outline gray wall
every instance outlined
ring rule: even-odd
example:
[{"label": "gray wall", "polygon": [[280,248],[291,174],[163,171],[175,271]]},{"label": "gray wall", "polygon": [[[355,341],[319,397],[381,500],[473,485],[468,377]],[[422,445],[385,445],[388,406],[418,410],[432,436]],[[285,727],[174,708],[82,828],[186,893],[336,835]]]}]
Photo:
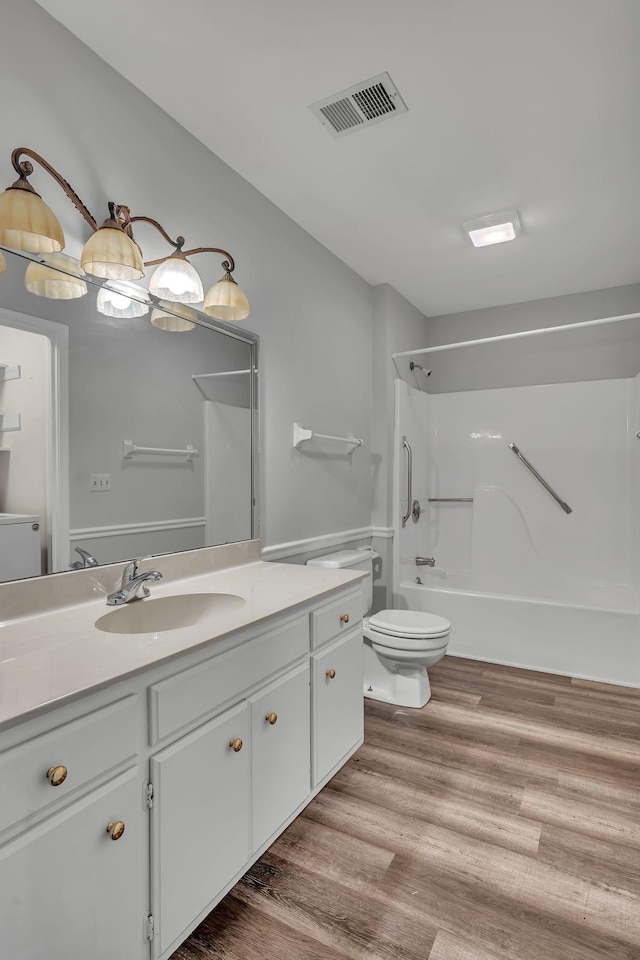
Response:
[{"label": "gray wall", "polygon": [[[394,520],[392,494],[394,403],[393,379],[399,375],[391,357],[392,353],[426,345],[427,319],[389,284],[383,284],[374,288],[374,307],[373,340],[374,344],[373,371],[374,386],[372,440],[373,470],[373,490],[372,523],[374,527],[391,528]],[[374,536],[373,545],[382,557],[374,581],[374,607],[381,610],[388,604],[391,581],[392,540],[382,536]],[[408,381],[414,386],[418,384],[416,374],[408,374]]]},{"label": "gray wall", "polygon": [[[262,471],[262,538],[267,544],[369,525],[371,513],[371,428],[372,299],[370,286],[348,268],[30,0],[5,8],[0,39],[0,77],[4,94],[0,143],[7,186],[14,179],[9,161],[11,148],[24,144],[43,154],[72,184],[97,219],[105,217],[107,199],[128,204],[134,213],[157,217],[171,234],[185,234],[188,245],[214,245],[229,248],[237,260],[236,276],[249,298],[253,312],[245,325],[261,335]],[[352,433],[365,439],[365,446],[351,457],[330,454],[322,459],[292,450],[292,425],[295,420],[310,428],[332,434]],[[67,236],[67,252],[77,256],[90,231],[56,184],[43,172],[36,172],[32,181],[62,222]],[[166,254],[167,246],[144,224],[136,233],[148,259]],[[200,256],[196,262],[206,287],[221,277],[219,258]],[[211,94],[225,96],[224,88]]]},{"label": "gray wall", "polygon": [[[634,320],[577,331],[560,332],[484,346],[469,347],[415,357],[416,361],[434,369],[425,387],[429,393],[433,393],[550,383],[636,376],[640,368],[640,321]],[[640,284],[625,286],[429,318],[423,346],[431,346],[623,315],[640,311]],[[407,359],[397,360],[398,367],[411,384]]]}]

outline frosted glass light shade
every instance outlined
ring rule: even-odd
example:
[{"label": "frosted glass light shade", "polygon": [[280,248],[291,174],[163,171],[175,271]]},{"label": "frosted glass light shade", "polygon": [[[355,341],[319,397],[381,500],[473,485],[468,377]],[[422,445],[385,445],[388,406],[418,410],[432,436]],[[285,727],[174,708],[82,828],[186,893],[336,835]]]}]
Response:
[{"label": "frosted glass light shade", "polygon": [[[131,319],[141,317],[147,314],[149,310],[149,303],[141,302],[140,297],[146,295],[146,291],[139,287],[124,281],[111,281],[110,286],[104,286],[98,291],[96,307],[99,312],[106,316],[121,319]],[[129,294],[135,294],[136,300]]]},{"label": "frosted glass light shade", "polygon": [[228,322],[241,321],[249,316],[249,305],[245,294],[235,281],[229,277],[225,277],[212,286],[207,293],[202,309],[209,316]]},{"label": "frosted glass light shade", "polygon": [[0,252],[0,275],[5,272],[6,268],[6,261],[1,251]]},{"label": "frosted glass light shade", "polygon": [[150,292],[159,298],[182,303],[194,303],[201,302],[204,297],[202,282],[196,270],[185,257],[171,257],[159,265],[152,276],[149,287]]},{"label": "frosted glass light shade", "polygon": [[84,246],[81,257],[81,266],[87,273],[102,278],[128,281],[141,279],[144,275],[144,264],[140,250],[136,243],[119,227],[103,226],[94,233]]},{"label": "frosted glass light shade", "polygon": [[195,323],[183,318],[172,315],[156,308],[152,312],[150,320],[153,325],[159,329],[171,332],[187,332],[191,330],[195,327]]},{"label": "frosted glass light shade", "polygon": [[50,253],[62,250],[65,244],[64,233],[56,217],[44,201],[32,189],[9,188],[0,195],[0,244],[16,249],[34,253]]},{"label": "frosted glass light shade", "polygon": [[87,287],[85,282],[82,278],[82,272],[76,260],[59,252],[47,255],[47,264],[33,262],[29,264],[25,273],[25,286],[28,291],[35,295],[53,299],[68,300],[80,298],[87,293]]}]

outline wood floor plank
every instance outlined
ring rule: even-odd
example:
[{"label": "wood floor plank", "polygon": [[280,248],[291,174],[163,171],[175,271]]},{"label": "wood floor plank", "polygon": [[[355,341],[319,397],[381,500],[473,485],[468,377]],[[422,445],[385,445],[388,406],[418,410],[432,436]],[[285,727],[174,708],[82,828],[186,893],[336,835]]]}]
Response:
[{"label": "wood floor plank", "polygon": [[472,771],[427,759],[401,753],[394,749],[378,747],[366,742],[360,749],[351,763],[338,773],[334,781],[347,782],[359,769],[391,777],[397,781],[427,788],[432,795],[449,799],[453,804],[462,798],[500,810],[519,812],[524,788],[510,782],[503,777],[493,776],[487,772],[481,777]]},{"label": "wood floor plank", "polygon": [[625,846],[631,846],[638,850],[638,856],[640,860],[640,822],[636,816],[626,816],[588,800],[569,799],[564,795],[537,787],[525,787],[523,795],[521,810],[524,815],[539,822],[558,826],[578,834],[585,834],[590,837]]},{"label": "wood floor plank", "polygon": [[476,732],[481,742],[491,742],[491,734],[512,736],[522,742],[532,742],[549,747],[560,747],[593,757],[617,761],[638,766],[640,762],[640,743],[636,740],[619,739],[600,733],[584,733],[569,728],[565,725],[554,724],[550,718],[533,721],[528,717],[523,718],[490,710],[480,705],[471,711],[458,704],[439,703],[423,719],[424,725],[430,729],[438,729],[444,732],[463,726],[466,736],[470,737]]},{"label": "wood floor plank", "polygon": [[633,687],[604,683],[597,681],[579,678],[571,678],[571,687],[584,689],[599,695],[610,693],[620,697],[629,697],[636,700],[640,699],[640,689]]},{"label": "wood floor plank", "polygon": [[627,846],[597,839],[586,832],[578,834],[573,830],[542,823],[541,834],[537,855],[537,859],[574,876],[585,877],[613,888],[623,888],[640,899],[640,860],[637,847]]},{"label": "wood floor plank", "polygon": [[428,960],[503,960],[495,951],[490,953],[484,950],[479,951],[474,944],[448,932],[439,930]]},{"label": "wood floor plank", "polygon": [[525,905],[558,920],[574,924],[580,922],[586,929],[606,935],[615,929],[619,940],[640,946],[640,912],[637,899],[627,891],[610,889],[589,880],[575,877],[533,859],[467,836],[463,837],[449,830],[392,812],[362,800],[356,806],[332,790],[324,790],[302,815],[366,840],[374,838],[405,855],[417,858],[463,881],[472,881],[492,891],[493,895],[521,906]]},{"label": "wood floor plank", "polygon": [[249,906],[258,906],[263,912],[337,951],[350,960],[421,960],[430,950],[437,932],[428,919],[416,916],[412,921],[394,911],[381,911],[378,898],[361,888],[358,892],[301,865],[294,865],[269,851],[248,873],[234,889],[234,896]]},{"label": "wood floor plank", "polygon": [[[365,743],[384,749],[392,749],[400,753],[472,773],[480,778],[486,775],[498,777],[515,786],[523,786],[532,782],[548,782],[557,783],[558,769],[551,758],[546,765],[523,755],[520,742],[511,738],[506,739],[500,748],[465,740],[461,732],[445,734],[433,731],[409,738],[401,726],[379,717],[368,715],[365,725]],[[576,766],[575,773],[585,773],[583,766]]]},{"label": "wood floor plank", "polygon": [[540,835],[540,825],[515,814],[476,805],[459,797],[453,802],[448,798],[442,798],[423,788],[396,781],[389,777],[359,769],[345,784],[335,779],[328,787],[345,797],[350,797],[359,803],[364,799],[374,804],[379,803],[388,811],[394,811],[405,816],[419,819],[432,824],[446,827],[460,834],[489,842],[497,846],[522,853],[533,854],[537,852]]},{"label": "wood floor plank", "polygon": [[250,907],[230,893],[172,956],[172,960],[271,960],[282,960],[287,957],[303,960],[347,960],[344,954],[279,920],[275,919],[259,909]]},{"label": "wood floor plank", "polygon": [[620,810],[624,813],[632,814],[640,819],[640,786],[636,777],[629,783],[617,779],[613,770],[611,779],[596,779],[563,770],[558,773],[557,786],[558,794],[571,799],[579,799],[589,798],[600,805],[614,810]]},{"label": "wood floor plank", "polygon": [[433,699],[418,711],[367,700],[364,745],[173,956],[173,960],[489,960],[640,960],[640,691],[447,656],[430,671]]},{"label": "wood floor plank", "polygon": [[637,947],[621,941],[611,932],[601,934],[585,926],[580,916],[576,922],[569,921],[496,893],[490,886],[470,878],[464,879],[419,858],[397,855],[385,879],[390,904],[415,903],[438,927],[473,943],[478,952],[494,953],[505,960],[539,960],[543,958],[571,960],[637,960]]},{"label": "wood floor plank", "polygon": [[591,705],[586,705],[581,709],[576,709],[574,704],[558,703],[558,697],[549,697],[549,703],[540,703],[491,694],[481,696],[478,704],[480,708],[493,711],[499,714],[505,713],[535,722],[550,722],[563,729],[568,729],[579,733],[601,735],[614,738],[629,738],[636,741],[640,732],[639,709],[634,717],[631,713],[621,716],[622,711],[616,709],[614,717],[611,707],[607,705],[602,712],[591,709]]}]

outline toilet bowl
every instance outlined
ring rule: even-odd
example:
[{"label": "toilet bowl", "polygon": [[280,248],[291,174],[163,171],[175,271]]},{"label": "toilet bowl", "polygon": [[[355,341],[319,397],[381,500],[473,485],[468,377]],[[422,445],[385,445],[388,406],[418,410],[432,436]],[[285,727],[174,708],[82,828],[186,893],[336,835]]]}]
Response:
[{"label": "toilet bowl", "polygon": [[[431,692],[427,670],[445,655],[451,631],[451,623],[443,617],[419,611],[386,609],[370,616],[365,616],[363,622],[364,650],[364,695],[369,698],[402,706],[420,708],[428,702]],[[372,584],[373,562],[378,555],[370,547],[357,550],[340,551],[307,561],[308,565],[367,570],[372,575],[363,582],[363,608],[367,613],[371,610],[373,593]]]}]

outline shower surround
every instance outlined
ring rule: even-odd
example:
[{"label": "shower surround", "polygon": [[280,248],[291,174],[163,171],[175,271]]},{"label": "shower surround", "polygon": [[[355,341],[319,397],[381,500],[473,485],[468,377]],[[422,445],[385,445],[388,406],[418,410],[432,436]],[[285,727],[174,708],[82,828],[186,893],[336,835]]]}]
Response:
[{"label": "shower surround", "polygon": [[[394,605],[437,613],[451,620],[453,628],[449,649],[452,654],[613,682],[640,686],[640,619],[638,602],[640,525],[637,494],[640,456],[638,378],[634,378],[430,394],[410,388],[404,381],[396,380],[395,501],[398,517],[406,513],[406,462],[401,439],[406,436],[413,450],[413,498],[419,499],[422,511],[418,524],[409,519],[403,529],[398,518],[394,547]],[[508,446],[512,441],[573,511],[567,514]],[[415,556],[434,556],[435,567],[415,566]],[[456,497],[473,502],[446,502]]]}]

